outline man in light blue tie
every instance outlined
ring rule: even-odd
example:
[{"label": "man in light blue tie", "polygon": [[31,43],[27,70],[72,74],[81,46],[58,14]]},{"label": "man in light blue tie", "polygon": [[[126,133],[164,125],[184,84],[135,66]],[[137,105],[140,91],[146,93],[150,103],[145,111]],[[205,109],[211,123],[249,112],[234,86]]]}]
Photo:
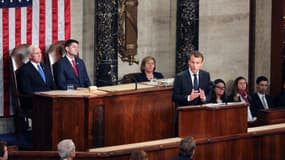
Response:
[{"label": "man in light blue tie", "polygon": [[34,45],[32,45],[27,48],[27,55],[29,59],[29,62],[28,62],[21,67],[17,72],[17,80],[18,88],[19,92],[23,95],[25,95],[24,98],[20,98],[21,104],[23,109],[30,110],[32,109],[32,95],[34,92],[43,91],[48,91],[56,88],[52,76],[50,68],[41,62],[42,60],[42,56],[41,49]]}]

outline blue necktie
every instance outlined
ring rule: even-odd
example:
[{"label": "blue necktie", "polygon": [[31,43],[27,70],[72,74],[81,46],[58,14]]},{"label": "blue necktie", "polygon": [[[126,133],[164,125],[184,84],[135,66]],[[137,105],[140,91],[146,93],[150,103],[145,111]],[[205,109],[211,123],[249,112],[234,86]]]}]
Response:
[{"label": "blue necktie", "polygon": [[37,65],[38,71],[39,73],[44,82],[46,83],[46,78],[41,66],[40,65],[40,64]]},{"label": "blue necktie", "polygon": [[194,90],[198,90],[199,88],[198,83],[197,74],[193,74],[194,78]]}]

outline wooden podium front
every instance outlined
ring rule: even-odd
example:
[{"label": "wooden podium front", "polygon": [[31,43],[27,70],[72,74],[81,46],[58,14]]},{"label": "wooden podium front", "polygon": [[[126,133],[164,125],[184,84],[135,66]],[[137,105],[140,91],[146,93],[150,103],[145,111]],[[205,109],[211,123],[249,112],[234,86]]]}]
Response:
[{"label": "wooden podium front", "polygon": [[178,136],[183,137],[187,136],[191,136],[195,138],[208,138],[212,137],[228,135],[240,133],[247,133],[247,105],[244,103],[230,103],[228,104],[211,104],[199,106],[189,106],[181,107],[177,108],[178,116]]},{"label": "wooden podium front", "polygon": [[172,100],[172,87],[148,86],[144,86],[138,83],[138,89],[134,90],[134,84],[130,84],[133,89],[129,90],[121,91],[122,87],[118,86],[107,87],[101,89],[107,89],[103,93],[97,94],[98,93],[91,94],[85,91],[55,91],[36,93],[33,97],[33,141],[35,150],[56,150],[56,146],[59,141],[66,138],[73,139],[77,149],[82,151],[99,146],[107,146],[146,141],[166,138],[170,138],[174,136],[173,122],[174,118],[174,106]]}]

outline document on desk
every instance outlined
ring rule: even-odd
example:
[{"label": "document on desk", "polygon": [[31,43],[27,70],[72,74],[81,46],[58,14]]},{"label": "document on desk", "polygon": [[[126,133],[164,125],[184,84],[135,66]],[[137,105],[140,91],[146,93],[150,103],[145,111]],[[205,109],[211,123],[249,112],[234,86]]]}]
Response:
[{"label": "document on desk", "polygon": [[[111,92],[122,91],[135,90],[136,88],[136,84],[134,83],[129,83],[127,84],[123,84],[111,86],[99,87],[98,86],[98,90],[107,91]],[[137,83],[137,89],[140,89],[153,88],[154,86],[144,84],[140,83]]]},{"label": "document on desk", "polygon": [[79,88],[81,89],[73,90],[55,90],[43,92],[37,92],[37,94],[52,96],[70,97],[72,96],[73,97],[90,96],[102,95],[107,94],[107,92],[99,90],[90,90],[87,88]]}]

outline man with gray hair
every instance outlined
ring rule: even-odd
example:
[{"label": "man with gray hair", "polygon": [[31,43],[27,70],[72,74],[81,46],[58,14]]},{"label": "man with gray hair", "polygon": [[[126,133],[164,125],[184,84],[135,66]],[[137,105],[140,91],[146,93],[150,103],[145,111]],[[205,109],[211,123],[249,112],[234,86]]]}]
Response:
[{"label": "man with gray hair", "polygon": [[32,107],[32,95],[34,92],[47,91],[52,90],[56,88],[52,76],[50,68],[42,62],[42,52],[40,48],[38,46],[34,45],[30,45],[27,49],[27,57],[29,58],[29,62],[28,62],[22,66],[21,67],[17,72],[17,83],[18,89],[21,95],[25,95],[20,97],[21,107],[24,111],[28,117],[31,117]]},{"label": "man with gray hair", "polygon": [[196,143],[193,138],[194,137],[186,137],[182,139],[179,146],[179,156],[171,159],[172,160],[192,160],[193,155],[196,147]]},{"label": "man with gray hair", "polygon": [[18,87],[21,94],[30,95],[31,95],[35,92],[42,91],[46,91],[50,90],[55,89],[55,84],[52,77],[51,71],[49,67],[42,63],[42,52],[40,48],[34,45],[32,45],[27,48],[29,61],[21,67],[17,73]]},{"label": "man with gray hair", "polygon": [[59,155],[61,160],[72,160],[75,156],[76,155],[75,150],[75,146],[74,142],[70,139],[65,139],[61,141],[60,141],[57,146],[58,152]]}]

